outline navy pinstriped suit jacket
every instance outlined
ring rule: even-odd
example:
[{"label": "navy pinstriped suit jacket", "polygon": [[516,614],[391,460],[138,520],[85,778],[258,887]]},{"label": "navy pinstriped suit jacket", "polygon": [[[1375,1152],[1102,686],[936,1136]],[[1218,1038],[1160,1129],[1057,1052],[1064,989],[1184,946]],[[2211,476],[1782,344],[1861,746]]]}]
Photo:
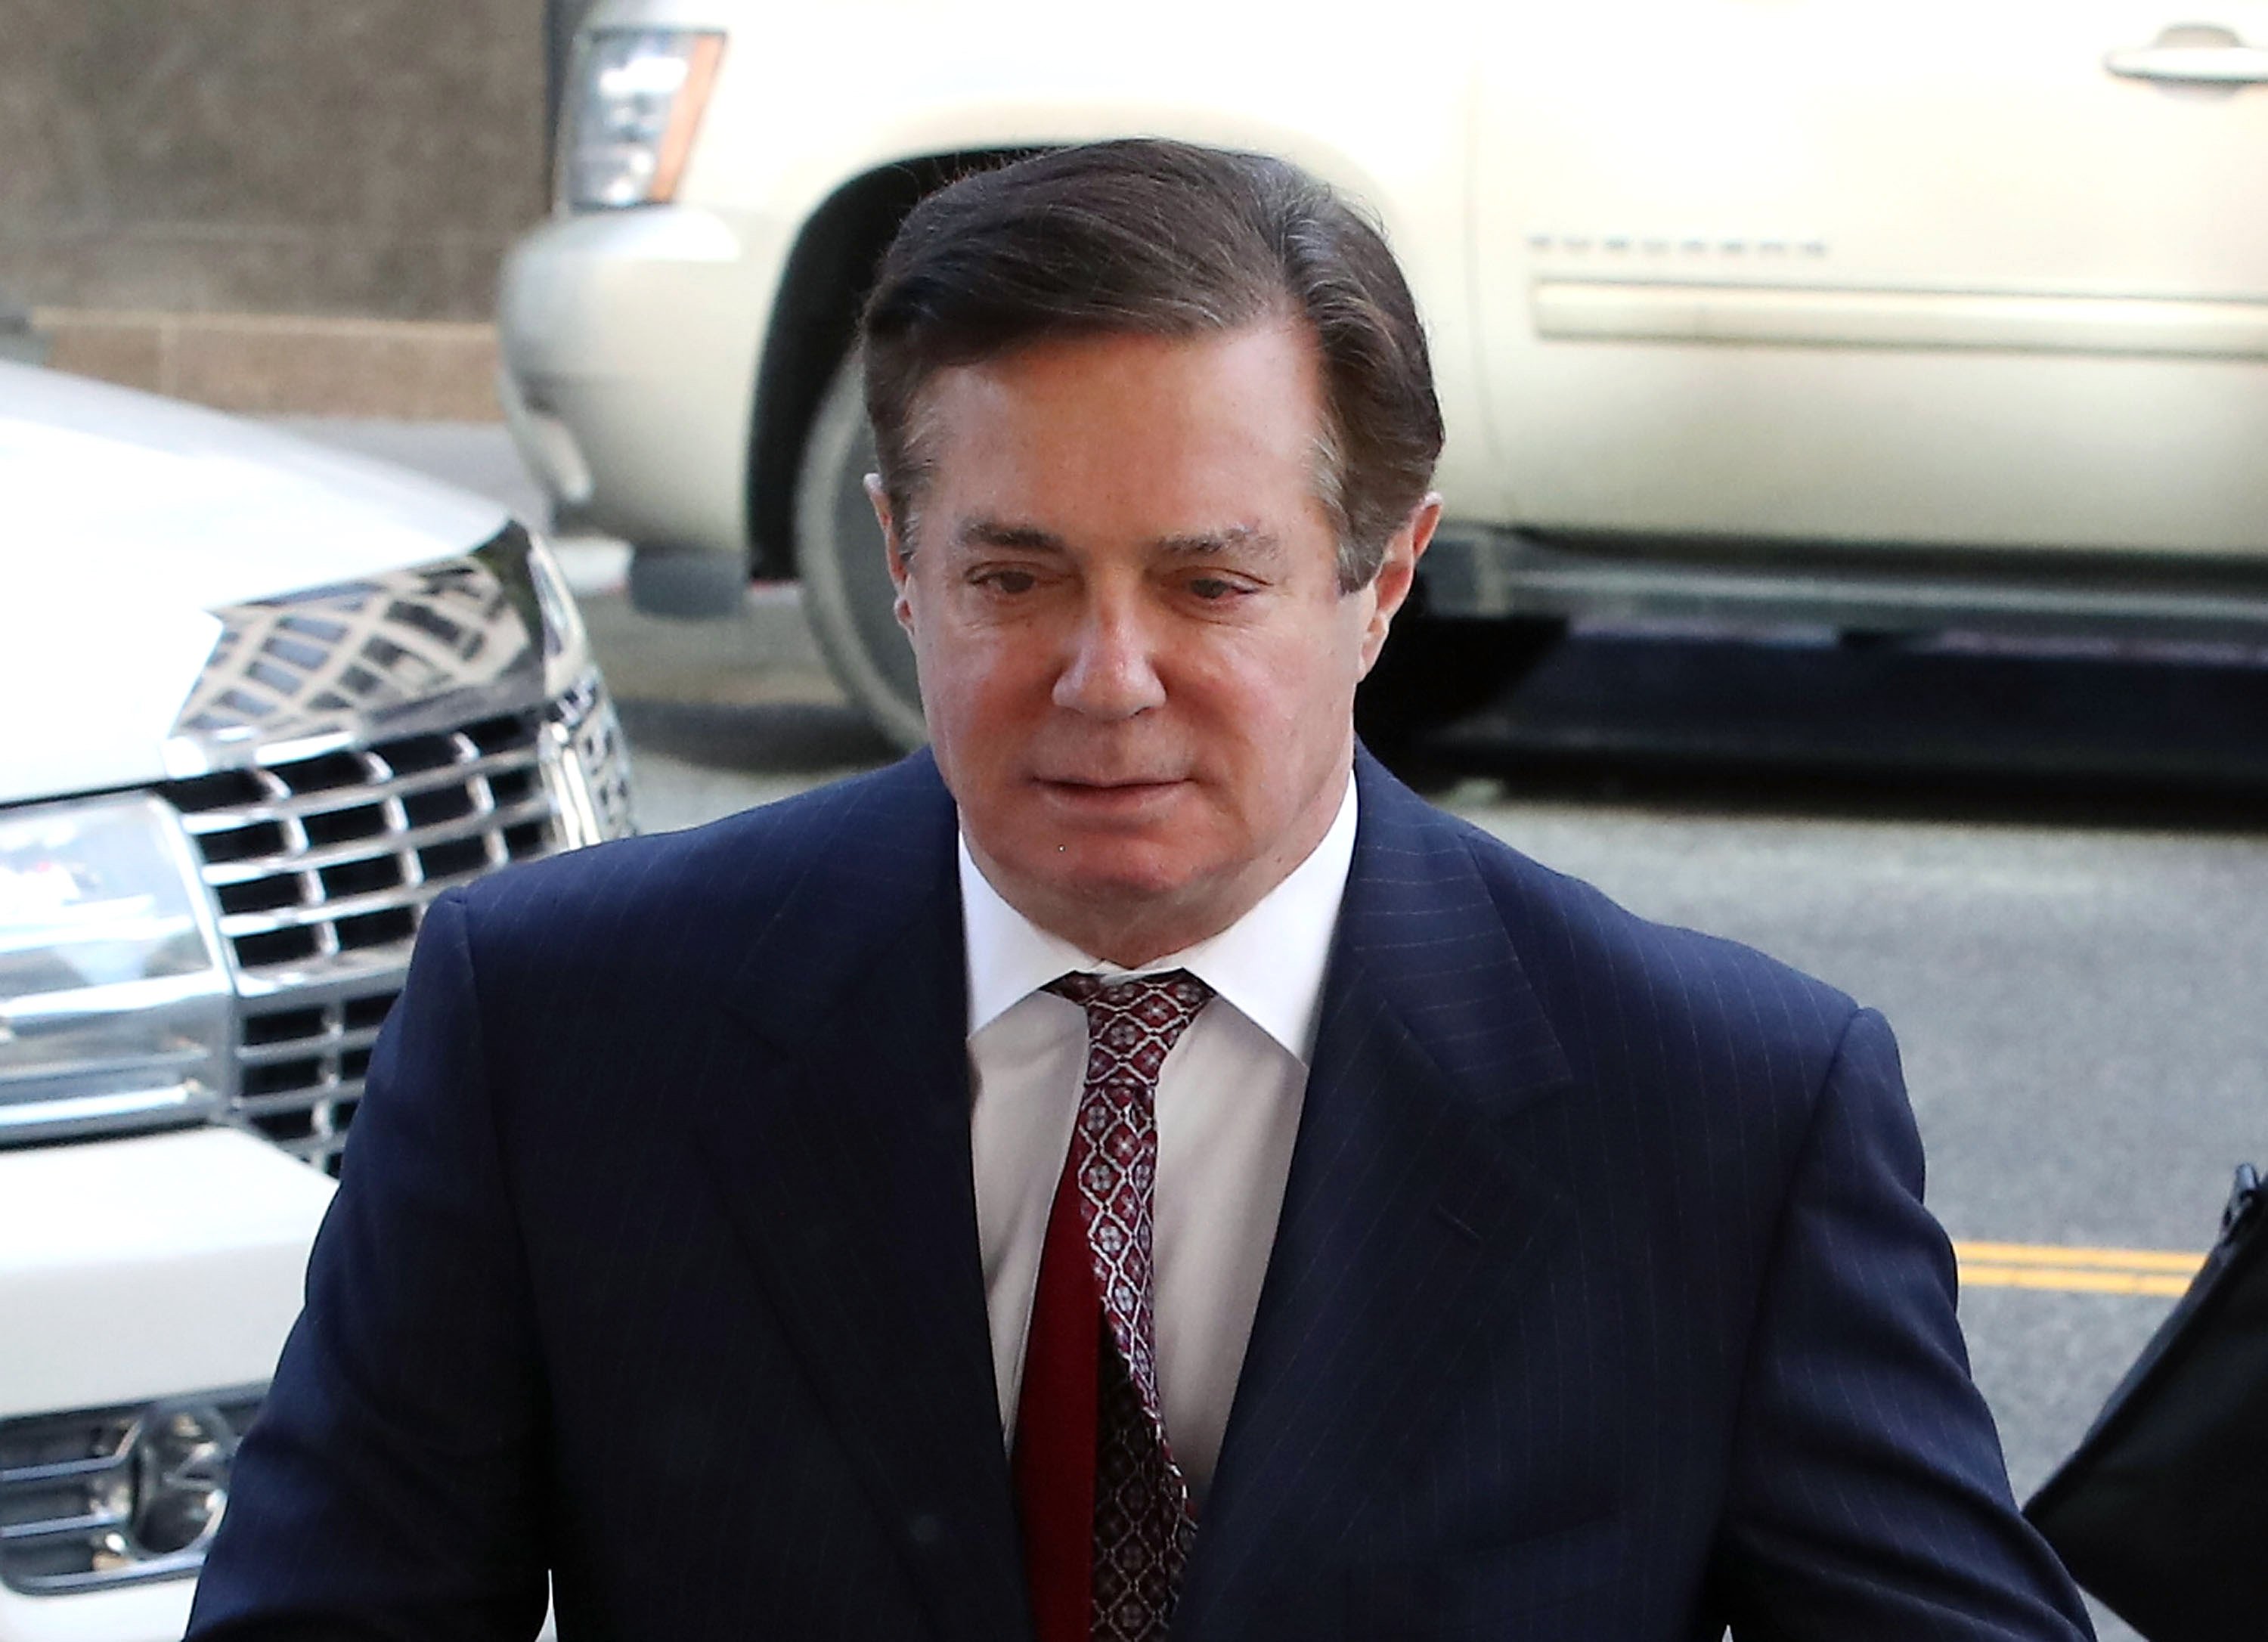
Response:
[{"label": "navy pinstriped suit jacket", "polygon": [[[382,1044],[271,1403],[241,1453],[232,1505],[198,1596],[195,1637],[525,1637],[541,1616],[548,1566],[564,1637],[1009,1641],[1028,1635],[975,1236],[953,812],[930,762],[920,758],[696,832],[633,840],[508,873],[437,904]],[[1966,1375],[1948,1244],[1918,1201],[1923,1166],[1887,1027],[1837,993],[1741,946],[1646,923],[1425,805],[1364,759],[1359,836],[1281,1226],[1174,1635],[1193,1638],[1712,1639],[2072,1638],[2087,1631],[2073,1588],[2011,1504],[1994,1431]]]}]

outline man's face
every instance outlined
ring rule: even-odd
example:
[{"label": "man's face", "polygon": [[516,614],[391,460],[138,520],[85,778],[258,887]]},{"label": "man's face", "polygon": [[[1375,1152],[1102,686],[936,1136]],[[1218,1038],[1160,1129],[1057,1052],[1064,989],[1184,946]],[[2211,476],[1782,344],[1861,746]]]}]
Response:
[{"label": "man's face", "polygon": [[1375,657],[1439,512],[1430,497],[1393,541],[1380,577],[1351,594],[1338,590],[1334,531],[1315,492],[1322,407],[1319,353],[1303,328],[1272,323],[1185,341],[1123,335],[1036,345],[1003,358],[941,372],[924,389],[920,408],[932,468],[912,542],[901,541],[881,503],[901,622],[911,636],[934,753],[978,865],[1002,895],[1037,924],[1103,957],[1135,965],[1219,931],[1265,895],[1319,842],[1336,811],[1351,755],[1352,692]]}]

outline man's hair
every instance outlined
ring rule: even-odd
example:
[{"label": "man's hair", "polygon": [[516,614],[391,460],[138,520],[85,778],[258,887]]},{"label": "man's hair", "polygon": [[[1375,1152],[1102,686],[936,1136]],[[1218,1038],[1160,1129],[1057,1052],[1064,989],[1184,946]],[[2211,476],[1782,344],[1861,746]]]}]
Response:
[{"label": "man's hair", "polygon": [[967,175],[917,203],[885,254],[861,323],[865,394],[884,489],[908,548],[930,460],[920,423],[922,391],[939,370],[989,361],[1041,341],[1130,334],[1182,339],[1229,331],[1279,317],[1303,325],[1319,344],[1324,400],[1316,466],[1320,497],[1337,533],[1339,585],[1351,592],[1375,577],[1388,544],[1429,490],[1443,434],[1424,332],[1407,284],[1380,231],[1328,185],[1281,158],[1155,139],[1123,139],[1067,148]]}]

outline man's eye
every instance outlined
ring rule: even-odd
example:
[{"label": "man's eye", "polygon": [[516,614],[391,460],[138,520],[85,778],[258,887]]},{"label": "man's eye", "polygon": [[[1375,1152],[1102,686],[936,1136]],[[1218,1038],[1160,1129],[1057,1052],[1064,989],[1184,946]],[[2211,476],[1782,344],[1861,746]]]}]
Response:
[{"label": "man's eye", "polygon": [[986,572],[978,578],[980,585],[993,592],[1009,594],[1019,594],[1029,592],[1037,585],[1037,578],[1034,572],[1020,569],[1002,569]]},{"label": "man's eye", "polygon": [[1220,601],[1234,596],[1245,591],[1241,585],[1225,578],[1213,577],[1195,578],[1188,584],[1189,589],[1198,599],[1207,601]]}]

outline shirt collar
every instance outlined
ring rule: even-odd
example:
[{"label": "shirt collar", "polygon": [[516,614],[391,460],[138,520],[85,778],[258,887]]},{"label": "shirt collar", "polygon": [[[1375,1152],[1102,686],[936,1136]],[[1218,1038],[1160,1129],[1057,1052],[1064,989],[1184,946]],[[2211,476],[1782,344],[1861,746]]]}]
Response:
[{"label": "shirt collar", "polygon": [[1329,947],[1352,858],[1357,818],[1356,789],[1351,773],[1340,806],[1322,840],[1296,868],[1231,926],[1213,936],[1131,971],[1082,952],[1072,944],[1034,924],[1001,897],[976,867],[963,835],[957,850],[968,982],[968,1035],[973,1035],[1024,998],[1069,970],[1084,970],[1112,976],[1184,968],[1195,975],[1304,1064],[1311,1053]]}]

